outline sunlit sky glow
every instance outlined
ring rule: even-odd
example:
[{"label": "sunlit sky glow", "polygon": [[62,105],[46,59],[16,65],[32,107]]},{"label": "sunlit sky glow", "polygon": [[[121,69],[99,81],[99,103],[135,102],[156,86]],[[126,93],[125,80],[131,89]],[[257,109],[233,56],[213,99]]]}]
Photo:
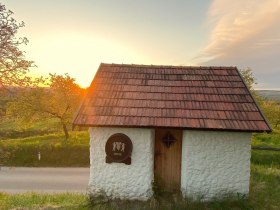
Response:
[{"label": "sunlit sky glow", "polygon": [[100,63],[122,63],[172,65],[217,65],[236,66],[240,68],[251,67],[258,82],[257,89],[280,89],[279,81],[280,77],[280,26],[280,0],[245,0],[241,1],[223,0],[179,0],[175,1],[167,0],[143,0],[139,1],[123,0],[54,0],[45,1],[27,0],[23,1],[13,0],[3,0],[3,4],[15,13],[15,19],[26,22],[26,27],[20,30],[19,35],[28,37],[30,43],[23,48],[26,52],[27,58],[34,61],[38,67],[33,69],[32,73],[38,75],[46,75],[50,72],[59,74],[68,73],[83,87],[88,87]]}]

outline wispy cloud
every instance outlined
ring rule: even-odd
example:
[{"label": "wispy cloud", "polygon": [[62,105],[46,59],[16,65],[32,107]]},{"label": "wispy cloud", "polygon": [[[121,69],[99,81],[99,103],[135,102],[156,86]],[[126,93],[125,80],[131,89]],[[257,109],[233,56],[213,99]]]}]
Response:
[{"label": "wispy cloud", "polygon": [[275,47],[275,45],[280,45],[280,0],[244,0],[240,1],[224,0],[214,0],[209,9],[207,23],[212,28],[208,45],[194,58],[193,63],[204,63],[212,60],[217,59],[242,52],[262,48],[266,48],[270,46]]}]

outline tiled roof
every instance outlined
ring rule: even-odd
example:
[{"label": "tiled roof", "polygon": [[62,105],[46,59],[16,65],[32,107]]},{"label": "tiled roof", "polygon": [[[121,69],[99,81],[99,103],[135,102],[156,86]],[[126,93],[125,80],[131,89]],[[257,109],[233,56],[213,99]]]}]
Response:
[{"label": "tiled roof", "polygon": [[99,68],[84,100],[73,122],[74,125],[87,126],[150,127],[171,127],[191,129],[202,129],[250,131],[269,131],[271,130],[243,81],[236,67],[195,67],[173,66],[137,65],[114,64],[101,64]]}]

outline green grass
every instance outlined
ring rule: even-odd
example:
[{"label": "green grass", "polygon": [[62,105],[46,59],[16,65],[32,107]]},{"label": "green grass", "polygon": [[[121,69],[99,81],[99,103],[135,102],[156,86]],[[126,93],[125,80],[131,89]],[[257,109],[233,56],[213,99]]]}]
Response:
[{"label": "green grass", "polygon": [[[249,202],[254,208],[255,209],[280,209],[280,165],[273,167],[274,166],[271,167],[272,164],[264,165],[258,165],[252,164],[251,167],[251,180]],[[265,152],[269,154],[269,151]]]},{"label": "green grass", "polygon": [[33,122],[32,124],[23,126],[22,123],[19,122],[13,119],[4,118],[0,118],[0,140],[3,139],[7,139],[22,138],[26,137],[42,135],[49,134],[62,131],[61,125],[59,123],[56,119],[50,119],[42,120],[37,122]]},{"label": "green grass", "polygon": [[68,210],[75,209],[89,209],[87,205],[88,203],[87,198],[85,195],[79,194],[65,193],[61,194],[46,194],[26,193],[22,194],[10,195],[2,193],[0,193],[0,208],[1,210],[16,209],[70,209]]},{"label": "green grass", "polygon": [[[89,136],[88,132],[83,131],[81,132],[70,132],[70,139],[66,142],[63,134],[60,133],[56,134],[52,134],[41,136],[36,136],[30,137],[5,140],[0,140],[0,150],[10,153],[10,157],[2,160],[2,164],[6,166],[20,166],[43,167],[89,167]],[[38,155],[39,151],[41,155],[41,160],[38,160]]]},{"label": "green grass", "polygon": [[272,133],[263,133],[253,134],[252,141],[252,146],[262,146],[279,147],[280,149],[280,130],[278,130],[274,129]]},{"label": "green grass", "polygon": [[275,168],[280,169],[280,152],[278,151],[266,151],[256,150],[252,150],[251,153],[251,163],[255,165],[262,166],[267,166]]}]

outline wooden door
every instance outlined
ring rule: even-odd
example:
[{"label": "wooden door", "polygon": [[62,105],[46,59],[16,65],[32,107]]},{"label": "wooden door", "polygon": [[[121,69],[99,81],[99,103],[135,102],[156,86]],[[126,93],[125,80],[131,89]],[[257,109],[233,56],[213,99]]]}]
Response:
[{"label": "wooden door", "polygon": [[155,180],[159,187],[165,191],[171,192],[175,192],[180,190],[181,182],[181,167],[182,145],[182,130],[174,129],[156,129],[155,134],[155,149],[154,170]]}]

